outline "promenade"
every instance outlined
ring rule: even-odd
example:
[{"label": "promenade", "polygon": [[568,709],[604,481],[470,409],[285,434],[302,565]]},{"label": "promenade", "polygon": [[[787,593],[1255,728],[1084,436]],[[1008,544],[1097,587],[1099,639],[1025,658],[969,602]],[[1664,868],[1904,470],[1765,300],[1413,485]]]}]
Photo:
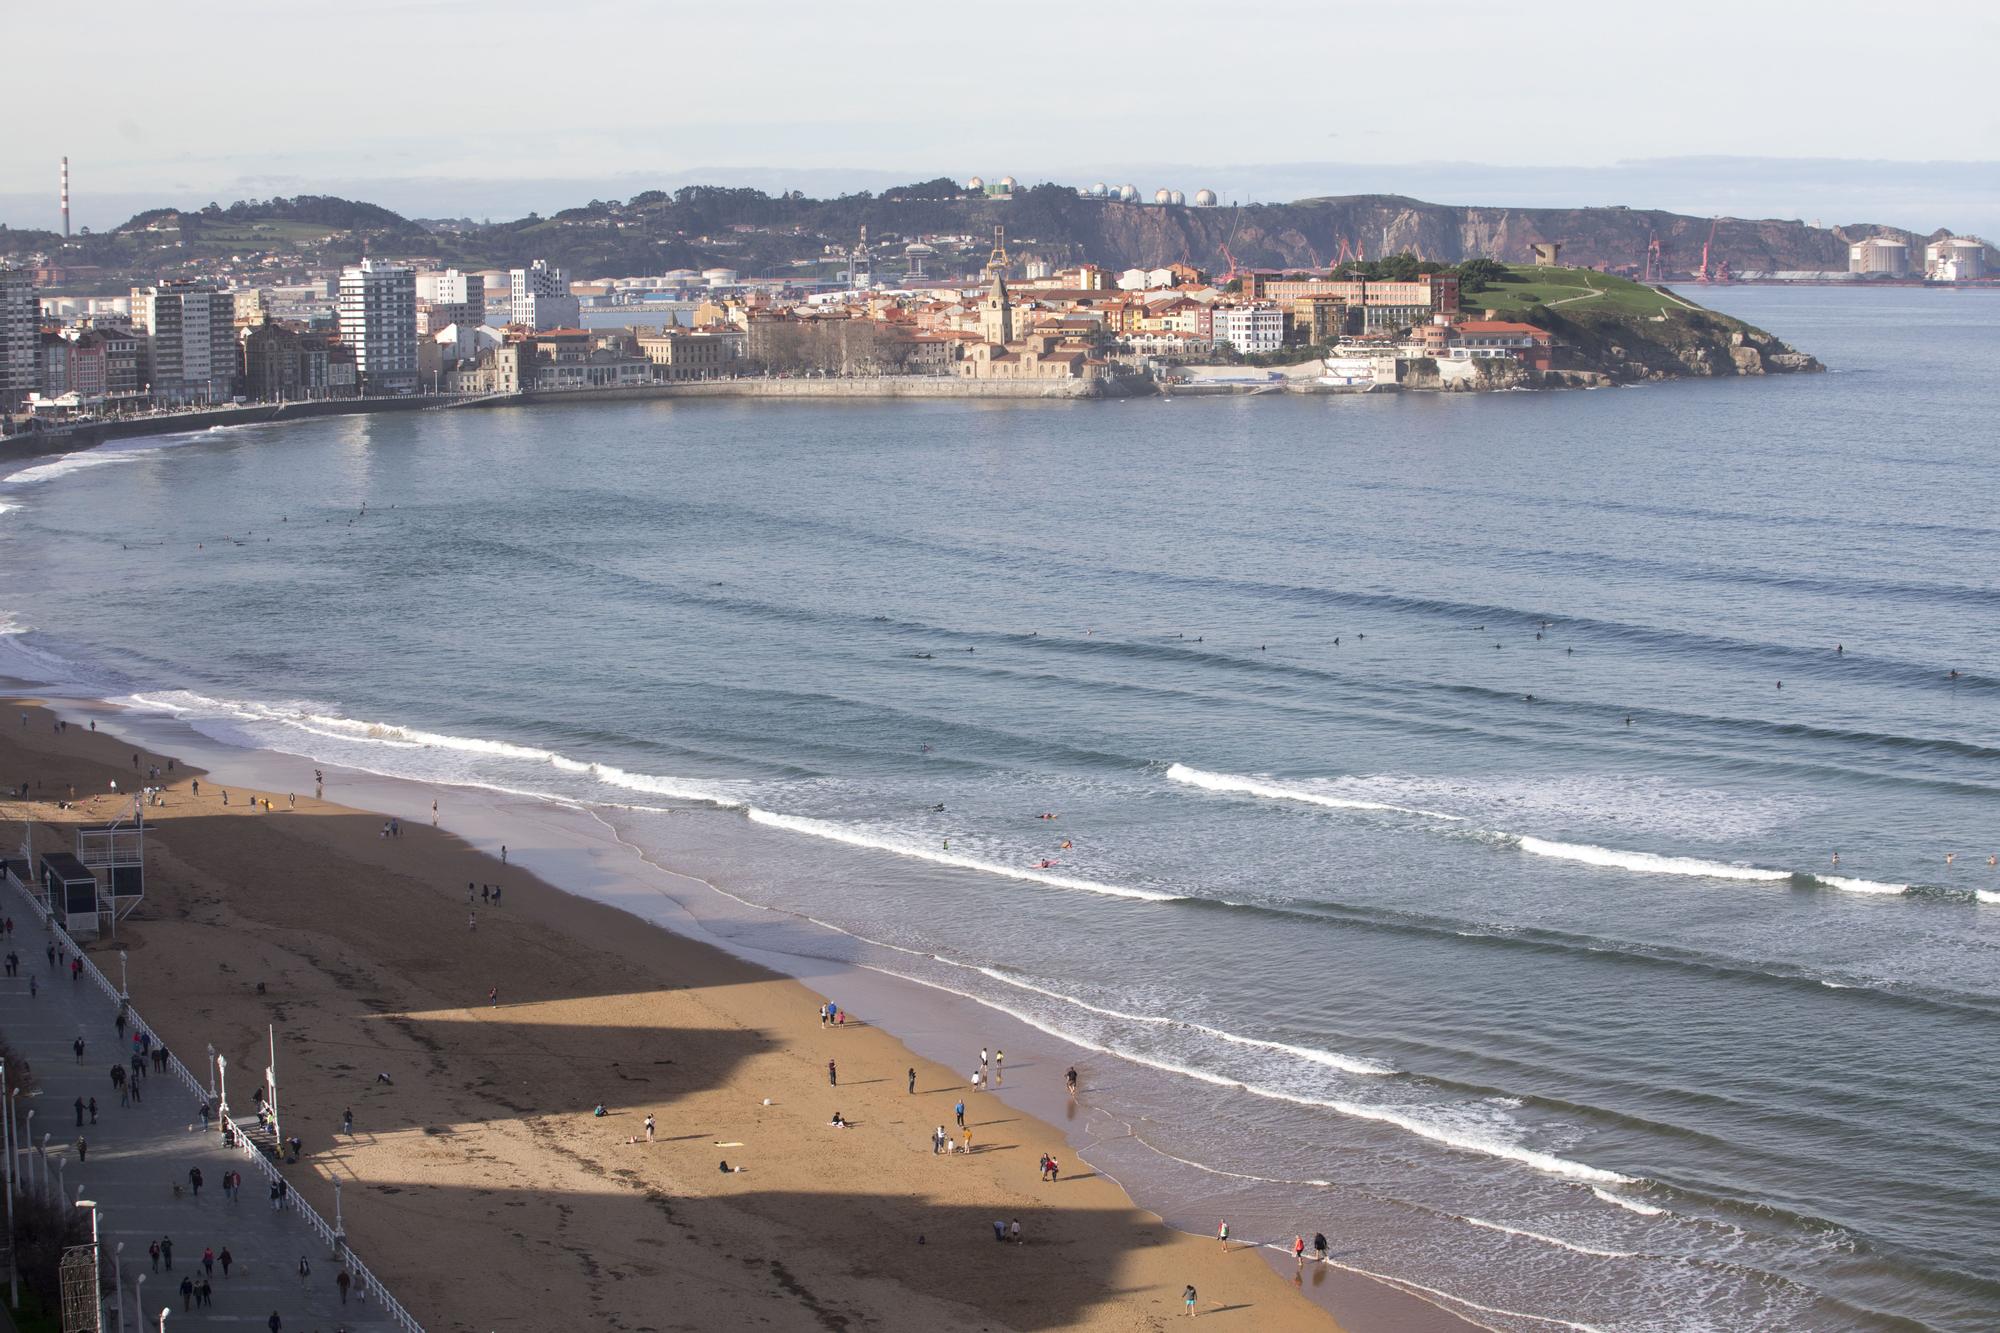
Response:
[{"label": "promenade", "polygon": [[[89,970],[73,981],[66,963],[51,967],[48,945],[68,943],[46,926],[31,902],[16,890],[0,889],[0,916],[13,916],[16,933],[0,950],[20,954],[19,976],[0,976],[0,1031],[32,1069],[36,1091],[15,1099],[18,1127],[33,1126],[17,1158],[23,1191],[40,1188],[45,1133],[48,1188],[98,1203],[101,1243],[108,1261],[121,1243],[123,1329],[158,1329],[162,1308],[172,1311],[165,1322],[264,1329],[275,1311],[286,1333],[390,1333],[413,1328],[358,1266],[351,1267],[348,1302],[341,1300],[329,1228],[294,1195],[275,1212],[262,1151],[226,1147],[219,1127],[204,1132],[199,1108],[207,1098],[177,1059],[162,1073],[147,1059],[139,1099],[125,1106],[109,1075],[115,1063],[131,1074],[132,1035],[142,1027],[129,1020],[122,1040],[115,1024],[119,1006],[112,989]],[[232,1254],[229,1273],[214,1265],[212,1305],[187,1311],[179,1282],[204,1277],[203,1249]],[[151,1244],[172,1240],[171,1271],[148,1258]],[[118,1298],[107,1294],[102,1328],[120,1330]],[[77,1124],[77,1098],[97,1101],[96,1123]],[[243,1176],[238,1199],[226,1198],[222,1181],[232,1169]],[[198,1197],[189,1189],[189,1172],[198,1167],[205,1179]],[[231,1094],[245,1103],[257,1079],[246,1070],[242,1091]],[[312,1269],[303,1284],[297,1271],[302,1257]],[[80,1064],[73,1046],[78,1036],[87,1044]],[[39,995],[30,994],[30,977],[39,981]]]}]

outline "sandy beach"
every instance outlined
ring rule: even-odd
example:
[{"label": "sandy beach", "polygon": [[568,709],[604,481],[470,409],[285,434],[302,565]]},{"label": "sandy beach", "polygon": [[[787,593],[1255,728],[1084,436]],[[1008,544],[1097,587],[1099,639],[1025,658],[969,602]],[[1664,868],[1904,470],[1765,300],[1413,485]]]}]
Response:
[{"label": "sandy beach", "polygon": [[[1061,1131],[910,1052],[861,1013],[832,1028],[819,1020],[822,997],[797,982],[550,886],[438,829],[407,824],[385,837],[383,818],[293,793],[230,789],[178,763],[149,819],[147,903],[94,951],[109,970],[127,949],[134,1002],[194,1067],[208,1043],[230,1058],[232,1103],[244,1103],[265,1061],[266,1024],[276,1025],[281,1111],[307,1150],[293,1183],[331,1217],[336,1176],[352,1244],[430,1328],[884,1328],[1143,1329],[1183,1315],[1182,1288],[1197,1287],[1197,1314],[1222,1326],[1265,1329],[1419,1328],[1455,1323],[1425,1303],[1328,1265],[1274,1268],[1260,1248],[1175,1232],[1072,1156]],[[30,702],[8,704],[0,758],[10,854],[26,817],[43,851],[70,843],[63,827],[128,811],[122,794],[166,759],[74,722],[62,733]],[[934,1154],[931,1136],[963,1099],[972,1153]],[[1061,1083],[1061,1068],[1010,1068],[1006,1081]],[[993,1222],[1019,1220],[1023,1244],[995,1244]],[[1059,1183],[1037,1178],[1043,1152],[1063,1160]]]}]

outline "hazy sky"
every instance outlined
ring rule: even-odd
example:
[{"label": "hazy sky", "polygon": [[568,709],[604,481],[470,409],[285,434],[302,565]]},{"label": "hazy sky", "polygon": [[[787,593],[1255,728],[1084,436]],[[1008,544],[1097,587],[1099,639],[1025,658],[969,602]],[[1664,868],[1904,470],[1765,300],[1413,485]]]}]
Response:
[{"label": "hazy sky", "polygon": [[[181,203],[361,187],[407,213],[456,213],[455,196],[502,214],[686,180],[709,168],[862,184],[943,173],[1085,181],[1150,164],[1257,164],[1279,170],[1216,185],[1260,198],[1368,190],[1417,164],[1602,168],[1633,160],[1714,155],[1959,162],[1994,157],[2000,134],[1991,63],[2000,50],[2000,5],[1959,3],[1934,12],[1856,0],[1714,2],[1351,0],[1020,0],[984,5],[835,0],[671,4],[608,0],[355,0],[303,7],[219,0],[96,0],[88,6],[9,5],[10,105],[32,110],[0,137],[0,221],[48,226],[54,219],[56,157],[72,156],[80,224],[119,222],[133,199]],[[1853,217],[1949,226],[1954,219],[1912,217],[1887,181],[1881,206]],[[117,37],[117,54],[78,39],[78,25]],[[1759,211],[1804,216],[1818,196],[1788,211],[1782,189]],[[1338,163],[1323,185],[1286,165]],[[1692,208],[1674,199],[1591,200]],[[1476,172],[1489,194],[1506,176]]]}]

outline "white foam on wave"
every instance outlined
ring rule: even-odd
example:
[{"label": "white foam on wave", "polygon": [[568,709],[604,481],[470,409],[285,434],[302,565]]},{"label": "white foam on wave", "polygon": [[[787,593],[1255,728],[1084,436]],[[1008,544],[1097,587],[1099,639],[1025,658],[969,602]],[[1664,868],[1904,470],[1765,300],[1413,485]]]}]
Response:
[{"label": "white foam on wave", "polygon": [[1908,892],[1910,886],[1905,884],[1892,884],[1838,876],[1814,875],[1815,881],[1846,892],[1882,895],[1899,895]]},{"label": "white foam on wave", "polygon": [[1606,1250],[1583,1245],[1543,1233],[1468,1216],[1460,1219],[1470,1225],[1527,1239],[1587,1256],[1616,1259],[1639,1258],[1637,1252]]},{"label": "white foam on wave", "polygon": [[987,997],[929,980],[862,963],[869,970],[913,981],[995,1010],[1053,1037],[1091,1051],[1213,1085],[1292,1104],[1327,1109],[1346,1116],[1387,1124],[1423,1138],[1471,1153],[1512,1161],[1551,1174],[1588,1182],[1618,1185],[1638,1184],[1636,1178],[1573,1161],[1459,1127],[1428,1120],[1399,1108],[1304,1096],[1260,1085],[1208,1070],[1113,1047],[1062,1028],[1027,1011],[1013,1009]]},{"label": "white foam on wave", "polygon": [[1736,864],[1607,848],[1586,844],[1573,844],[1520,835],[1515,838],[1519,849],[1530,854],[1643,873],[1666,874],[1735,880],[1775,882],[1789,880],[1792,872]]},{"label": "white foam on wave", "polygon": [[1592,1188],[1591,1192],[1599,1199],[1639,1215],[1651,1217],[1664,1215],[1667,1210],[1624,1197],[1599,1188]]},{"label": "white foam on wave", "polygon": [[2000,892],[1985,890],[1975,890],[1975,902],[1993,905],[2000,905]]},{"label": "white foam on wave", "polygon": [[1393,1068],[1367,1059],[1266,1039],[1247,1037],[1188,1020],[1161,1015],[1131,1013],[1093,1004],[1080,998],[1012,977],[997,969],[983,966],[975,969],[982,974],[1002,983],[1039,994],[1082,1009],[1120,1020],[1195,1031],[1232,1044],[1275,1051],[1346,1073],[1369,1076],[1385,1076],[1399,1073]]},{"label": "white foam on wave", "polygon": [[1174,762],[1165,772],[1169,780],[1219,793],[1251,795],[1266,799],[1291,801],[1329,808],[1393,812],[1449,821],[1461,821],[1464,817],[1442,812],[1375,801],[1337,796],[1305,786],[1275,782],[1267,779],[1204,771]]},{"label": "white foam on wave", "polygon": [[1183,901],[1183,896],[1134,886],[1112,884],[976,858],[922,846],[875,831],[810,817],[782,814],[751,806],[746,813],[752,822],[844,844],[959,868],[1008,877],[1052,887],[1116,897],[1160,902]]}]

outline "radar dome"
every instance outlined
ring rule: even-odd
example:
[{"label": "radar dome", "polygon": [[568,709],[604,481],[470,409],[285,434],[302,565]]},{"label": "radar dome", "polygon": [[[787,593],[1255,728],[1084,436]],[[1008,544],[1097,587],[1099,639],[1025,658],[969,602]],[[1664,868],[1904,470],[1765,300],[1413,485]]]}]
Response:
[{"label": "radar dome", "polygon": [[1128,183],[1119,187],[1118,198],[1124,202],[1135,202],[1138,198],[1138,192],[1135,185]]},{"label": "radar dome", "polygon": [[1003,176],[1000,181],[999,184],[1002,189],[1010,192],[1016,188],[1017,184],[1015,178],[1008,176]]},{"label": "radar dome", "polygon": [[1165,188],[1156,189],[1153,200],[1156,205],[1165,205],[1171,202],[1171,191]]},{"label": "radar dome", "polygon": [[1173,190],[1170,196],[1170,203],[1177,206],[1185,204],[1185,196],[1183,192],[1178,190]]},{"label": "radar dome", "polygon": [[1209,189],[1200,189],[1195,196],[1195,205],[1199,207],[1212,207],[1216,205],[1217,199],[1215,192]]},{"label": "radar dome", "polygon": [[973,176],[966,181],[965,185],[965,189],[972,191],[982,191],[984,188],[984,182],[982,178],[978,176]]},{"label": "radar dome", "polygon": [[1093,184],[1090,190],[1091,197],[1103,198],[1110,193],[1109,188],[1105,182],[1100,181]]}]

